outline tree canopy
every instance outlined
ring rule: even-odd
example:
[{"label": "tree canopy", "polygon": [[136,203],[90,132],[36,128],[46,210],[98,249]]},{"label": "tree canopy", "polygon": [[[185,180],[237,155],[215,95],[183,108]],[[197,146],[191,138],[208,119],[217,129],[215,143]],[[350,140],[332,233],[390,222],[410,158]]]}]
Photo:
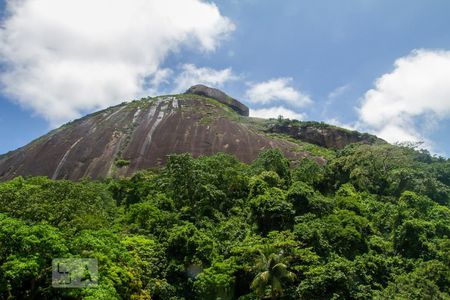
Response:
[{"label": "tree canopy", "polygon": [[[17,178],[0,184],[0,299],[266,299],[450,299],[450,161],[403,146],[383,144],[352,144],[334,153],[325,164],[308,158],[292,163],[277,149],[266,150],[251,164],[245,164],[226,154],[195,158],[188,154],[170,155],[166,166],[157,170],[139,172],[130,178],[112,178],[96,181],[86,179],[76,182],[39,177]],[[80,289],[51,289],[51,259],[62,257],[97,258],[99,267],[99,286]]]}]

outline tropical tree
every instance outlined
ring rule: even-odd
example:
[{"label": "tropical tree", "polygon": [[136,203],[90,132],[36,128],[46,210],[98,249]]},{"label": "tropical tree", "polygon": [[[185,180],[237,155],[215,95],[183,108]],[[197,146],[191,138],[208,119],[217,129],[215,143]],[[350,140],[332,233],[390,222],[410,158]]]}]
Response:
[{"label": "tropical tree", "polygon": [[261,152],[257,159],[252,163],[252,167],[255,174],[259,174],[264,171],[273,171],[277,173],[281,179],[285,180],[286,182],[290,181],[289,161],[283,154],[279,149],[275,148]]},{"label": "tropical tree", "polygon": [[260,232],[264,235],[273,230],[285,230],[293,227],[295,211],[292,204],[285,200],[285,193],[283,190],[276,188],[270,188],[266,193],[255,198],[249,201],[252,219],[255,221]]},{"label": "tropical tree", "polygon": [[262,251],[260,251],[260,256],[257,262],[256,267],[259,271],[259,272],[251,283],[251,287],[256,293],[259,298],[262,299],[266,297],[266,291],[269,287],[270,291],[270,299],[276,299],[283,294],[283,282],[287,281],[291,281],[295,279],[295,274],[289,271],[287,265],[281,262],[282,256],[278,254],[273,253],[268,256]]}]

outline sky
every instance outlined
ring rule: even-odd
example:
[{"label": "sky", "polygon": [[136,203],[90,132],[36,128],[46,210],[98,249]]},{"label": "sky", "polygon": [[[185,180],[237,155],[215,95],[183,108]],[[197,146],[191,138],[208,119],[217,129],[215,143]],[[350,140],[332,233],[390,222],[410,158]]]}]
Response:
[{"label": "sky", "polygon": [[375,134],[391,142],[417,142],[435,154],[448,157],[450,153],[450,20],[450,2],[446,0],[314,0],[220,0],[216,1],[182,0],[0,0],[0,153],[8,152],[24,145],[64,123],[103,108],[142,97],[183,92],[193,84],[202,83],[221,89],[250,107],[251,116],[268,118],[282,115],[287,118],[320,121]]}]

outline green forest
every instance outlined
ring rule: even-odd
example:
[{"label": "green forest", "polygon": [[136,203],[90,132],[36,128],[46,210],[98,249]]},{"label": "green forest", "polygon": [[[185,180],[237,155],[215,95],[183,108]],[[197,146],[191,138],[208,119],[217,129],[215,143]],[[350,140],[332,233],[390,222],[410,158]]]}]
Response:
[{"label": "green forest", "polygon": [[[325,164],[308,157],[298,162],[291,162],[277,149],[265,150],[250,164],[245,164],[226,154],[194,158],[188,154],[170,155],[164,168],[139,172],[130,178],[86,179],[76,182],[38,177],[19,177],[0,184],[0,299],[222,299],[450,299],[450,161],[411,147],[381,143],[372,145],[352,144],[341,150],[332,151]],[[51,287],[51,263],[53,258],[72,258],[97,258],[99,270],[99,286],[79,289],[56,289]]]}]

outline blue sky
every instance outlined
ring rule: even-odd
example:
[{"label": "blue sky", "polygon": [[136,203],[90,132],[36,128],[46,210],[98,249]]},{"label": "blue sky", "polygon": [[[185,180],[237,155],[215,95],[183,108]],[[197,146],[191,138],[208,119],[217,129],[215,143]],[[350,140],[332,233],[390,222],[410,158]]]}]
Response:
[{"label": "blue sky", "polygon": [[[46,48],[47,43],[69,43],[56,50],[58,59],[81,57],[84,63],[97,59],[95,41],[90,50],[78,55],[77,48],[65,39],[64,25],[73,32],[77,27],[75,15],[75,24],[65,23],[61,26],[55,21],[55,27],[64,28],[55,33],[50,29],[49,36],[60,34],[64,37],[48,42],[45,34],[49,27],[42,27],[40,41],[35,31],[16,21],[25,18],[39,25],[30,27],[39,28],[48,15],[28,16],[34,11],[16,5],[7,15],[4,1],[0,1],[5,26],[0,36],[0,54],[7,58],[1,65],[3,76],[0,94],[0,154],[22,146],[63,122],[103,107],[144,94],[168,93],[183,90],[196,79],[218,87],[250,106],[255,116],[280,112],[279,107],[306,120],[325,121],[379,134],[391,141],[425,141],[425,145],[434,152],[448,156],[450,152],[450,77],[445,77],[450,71],[450,34],[449,1],[396,1],[380,0],[310,1],[288,0],[281,1],[225,0],[206,3],[192,12],[192,20],[182,24],[184,31],[169,41],[159,36],[152,23],[130,24],[130,35],[136,34],[136,38],[129,41],[130,47],[142,47],[144,52],[133,52],[133,57],[142,57],[142,68],[122,54],[132,51],[127,49],[117,55],[111,52],[111,57],[119,57],[134,67],[123,71],[116,60],[104,61],[108,70],[137,75],[131,79],[92,76],[92,90],[87,80],[69,76],[67,81],[74,80],[73,84],[48,76],[35,82],[36,75],[47,70],[41,63],[29,63],[35,56],[33,52],[20,56],[15,53],[30,42]],[[173,9],[160,8],[159,14],[175,14],[176,19],[191,14],[188,7],[177,11]],[[133,87],[132,79],[145,77],[147,88]],[[118,89],[113,93],[104,90],[123,81],[130,89]],[[53,9],[53,14],[66,13],[63,8],[55,8],[50,0],[40,0]],[[28,71],[23,65],[37,68],[32,75],[10,71],[16,69]],[[10,33],[24,31],[23,40],[10,38]],[[90,40],[90,33],[80,34],[80,45]],[[105,39],[110,48],[123,46]],[[160,44],[147,43],[155,35]],[[100,89],[91,95],[88,91]],[[70,73],[79,74],[77,69]],[[154,56],[146,56],[150,51]]]}]

